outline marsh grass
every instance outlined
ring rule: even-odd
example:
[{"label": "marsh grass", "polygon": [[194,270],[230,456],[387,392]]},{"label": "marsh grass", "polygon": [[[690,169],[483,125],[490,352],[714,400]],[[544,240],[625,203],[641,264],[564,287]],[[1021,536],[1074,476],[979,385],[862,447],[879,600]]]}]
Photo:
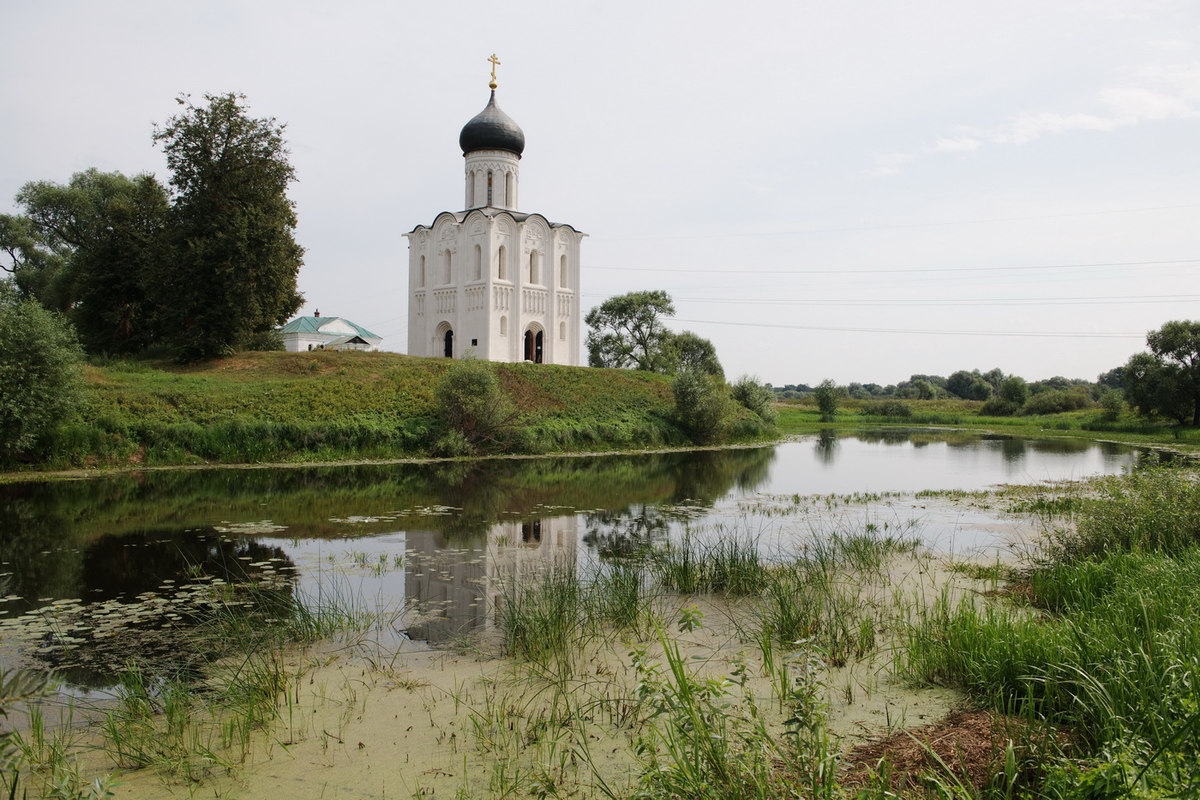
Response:
[{"label": "marsh grass", "polygon": [[1048,549],[1013,594],[1021,605],[943,600],[933,605],[907,635],[903,664],[909,674],[925,680],[962,686],[979,702],[1013,710],[1030,721],[1061,726],[1073,732],[1073,760],[1048,760],[1042,791],[1044,797],[1149,797],[1165,791],[1188,797],[1200,789],[1200,621],[1195,610],[1200,604],[1200,497],[1195,470],[1154,468],[1099,482],[1095,497],[1085,498],[1076,512],[1074,527],[1051,532]]}]

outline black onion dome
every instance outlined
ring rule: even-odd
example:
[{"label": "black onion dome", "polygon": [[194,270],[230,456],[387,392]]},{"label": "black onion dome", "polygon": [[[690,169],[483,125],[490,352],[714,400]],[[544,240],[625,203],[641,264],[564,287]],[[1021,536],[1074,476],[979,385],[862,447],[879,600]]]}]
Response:
[{"label": "black onion dome", "polygon": [[460,134],[459,143],[464,154],[480,150],[499,150],[511,152],[518,156],[522,154],[525,144],[524,134],[520,127],[504,112],[497,106],[493,89],[488,105],[464,126]]}]

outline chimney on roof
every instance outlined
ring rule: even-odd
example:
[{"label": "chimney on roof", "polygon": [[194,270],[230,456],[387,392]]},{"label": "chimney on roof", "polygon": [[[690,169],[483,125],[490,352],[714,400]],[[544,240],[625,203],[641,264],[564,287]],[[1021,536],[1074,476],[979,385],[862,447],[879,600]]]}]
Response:
[{"label": "chimney on roof", "polygon": [[315,319],[320,317],[320,313],[319,310],[315,310],[313,315]]}]

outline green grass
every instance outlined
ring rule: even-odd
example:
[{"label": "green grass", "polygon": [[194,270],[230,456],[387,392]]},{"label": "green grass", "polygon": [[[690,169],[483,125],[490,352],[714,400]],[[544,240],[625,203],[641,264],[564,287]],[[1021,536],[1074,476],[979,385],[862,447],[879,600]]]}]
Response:
[{"label": "green grass", "polygon": [[[452,362],[391,353],[323,352],[306,353],[256,352],[186,367],[164,361],[118,360],[86,368],[86,405],[80,416],[40,443],[41,469],[60,469],[76,467],[382,459],[429,455],[440,435],[433,390]],[[498,376],[503,391],[521,415],[504,449],[516,453],[611,450],[688,444],[686,438],[672,422],[673,401],[668,378],[657,374],[530,364],[483,364]],[[734,427],[735,436],[761,438],[772,433],[751,426],[748,413],[740,413]]]},{"label": "green grass", "polygon": [[932,606],[908,635],[902,660],[909,674],[921,680],[960,686],[977,702],[1070,731],[1074,745],[1068,757],[1046,761],[1040,797],[1140,798],[1196,795],[1200,790],[1200,590],[1200,478],[1195,470],[1157,468],[1102,481],[1097,492],[1076,504],[1074,527],[1050,533],[1050,544],[1037,566],[1016,584],[1022,604],[942,601]]}]

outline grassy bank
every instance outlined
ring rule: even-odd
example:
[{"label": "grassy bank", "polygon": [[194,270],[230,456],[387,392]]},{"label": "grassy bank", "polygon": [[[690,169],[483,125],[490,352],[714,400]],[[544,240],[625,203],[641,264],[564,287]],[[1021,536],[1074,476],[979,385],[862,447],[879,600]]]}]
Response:
[{"label": "grassy bank", "polygon": [[[164,361],[129,360],[89,366],[86,371],[87,402],[80,416],[40,443],[35,468],[50,469],[107,466],[282,462],[400,458],[433,455],[444,429],[438,419],[435,389],[453,362],[387,353],[333,352],[287,353],[246,353],[205,364],[184,367]],[[546,365],[481,363],[495,374],[502,391],[517,413],[505,432],[503,451],[516,454],[682,446],[690,442],[673,420],[674,400],[667,376],[624,370],[603,370]],[[734,439],[765,435],[763,429],[740,411],[729,432]]]}]

